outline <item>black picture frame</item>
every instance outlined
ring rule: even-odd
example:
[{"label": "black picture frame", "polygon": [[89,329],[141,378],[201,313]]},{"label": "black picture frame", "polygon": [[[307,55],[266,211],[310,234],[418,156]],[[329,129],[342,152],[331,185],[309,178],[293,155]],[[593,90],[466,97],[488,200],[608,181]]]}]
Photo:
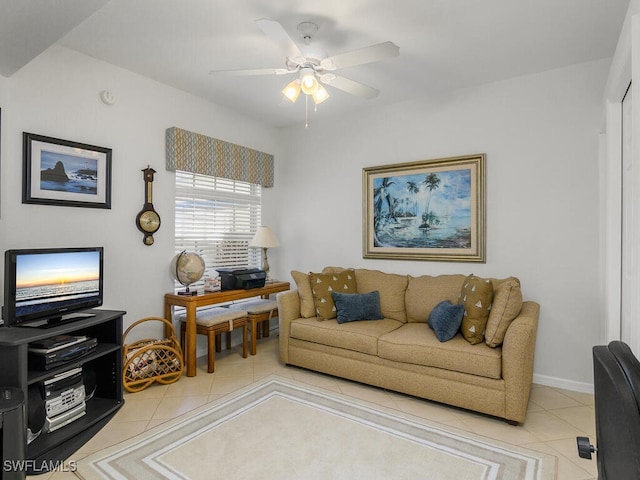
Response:
[{"label": "black picture frame", "polygon": [[111,209],[111,183],[112,149],[25,132],[23,132],[23,194],[22,203],[49,205]]}]

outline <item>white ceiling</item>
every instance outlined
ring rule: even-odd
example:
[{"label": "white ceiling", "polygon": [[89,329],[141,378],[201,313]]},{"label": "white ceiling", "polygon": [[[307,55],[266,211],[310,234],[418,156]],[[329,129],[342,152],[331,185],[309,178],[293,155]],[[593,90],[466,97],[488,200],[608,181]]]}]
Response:
[{"label": "white ceiling", "polygon": [[629,0],[394,0],[117,0],[0,0],[0,74],[9,77],[54,42],[192,93],[278,127],[303,122],[305,105],[302,95],[295,105],[283,99],[280,91],[292,76],[248,77],[224,77],[209,74],[212,69],[284,67],[284,55],[255,25],[256,19],[267,18],[280,22],[294,40],[299,38],[296,26],[303,21],[312,21],[320,26],[313,44],[333,55],[389,40],[400,47],[400,57],[342,70],[339,74],[382,90],[376,99],[366,100],[329,88],[330,97],[313,115],[327,117],[458,88],[475,85],[613,56]]}]

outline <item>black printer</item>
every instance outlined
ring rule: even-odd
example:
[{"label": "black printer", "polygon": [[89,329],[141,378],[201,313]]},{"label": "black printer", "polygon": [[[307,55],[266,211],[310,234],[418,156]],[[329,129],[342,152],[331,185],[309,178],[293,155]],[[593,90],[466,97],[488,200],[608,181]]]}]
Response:
[{"label": "black printer", "polygon": [[221,290],[248,289],[264,287],[266,280],[266,272],[263,270],[255,268],[246,268],[242,269],[217,269],[221,280]]}]

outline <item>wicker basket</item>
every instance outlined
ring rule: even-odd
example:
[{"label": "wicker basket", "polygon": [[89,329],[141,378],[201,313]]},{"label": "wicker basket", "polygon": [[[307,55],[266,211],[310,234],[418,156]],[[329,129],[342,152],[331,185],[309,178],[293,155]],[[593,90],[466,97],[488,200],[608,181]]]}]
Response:
[{"label": "wicker basket", "polygon": [[[163,318],[157,317],[148,317],[137,321],[128,327],[123,335],[123,386],[129,392],[137,392],[146,388],[155,382],[162,384],[169,384],[178,381],[182,375],[184,364],[182,351],[173,326],[170,322]],[[143,339],[130,344],[126,344],[126,338],[133,328],[145,322],[156,321],[163,322],[165,327],[171,331],[169,338],[159,339]]]}]

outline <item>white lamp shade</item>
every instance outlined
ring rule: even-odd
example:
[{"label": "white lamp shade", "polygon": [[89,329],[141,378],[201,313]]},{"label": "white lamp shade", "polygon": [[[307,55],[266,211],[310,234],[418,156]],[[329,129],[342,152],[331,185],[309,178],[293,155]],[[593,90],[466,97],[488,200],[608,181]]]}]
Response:
[{"label": "white lamp shade", "polygon": [[317,91],[319,83],[316,78],[314,70],[310,68],[302,68],[300,71],[300,79],[301,89],[306,95],[311,95]]},{"label": "white lamp shade", "polygon": [[316,105],[321,103],[325,101],[325,100],[329,98],[329,95],[327,91],[322,85],[318,84],[318,88],[317,89],[312,95],[312,97]]},{"label": "white lamp shade", "polygon": [[300,83],[300,79],[295,79],[286,86],[282,91],[283,95],[287,98],[292,102],[295,103],[299,95],[301,90]]},{"label": "white lamp shade", "polygon": [[271,227],[265,226],[260,226],[257,231],[255,235],[249,244],[249,247],[264,248],[273,248],[279,246],[279,242]]}]

